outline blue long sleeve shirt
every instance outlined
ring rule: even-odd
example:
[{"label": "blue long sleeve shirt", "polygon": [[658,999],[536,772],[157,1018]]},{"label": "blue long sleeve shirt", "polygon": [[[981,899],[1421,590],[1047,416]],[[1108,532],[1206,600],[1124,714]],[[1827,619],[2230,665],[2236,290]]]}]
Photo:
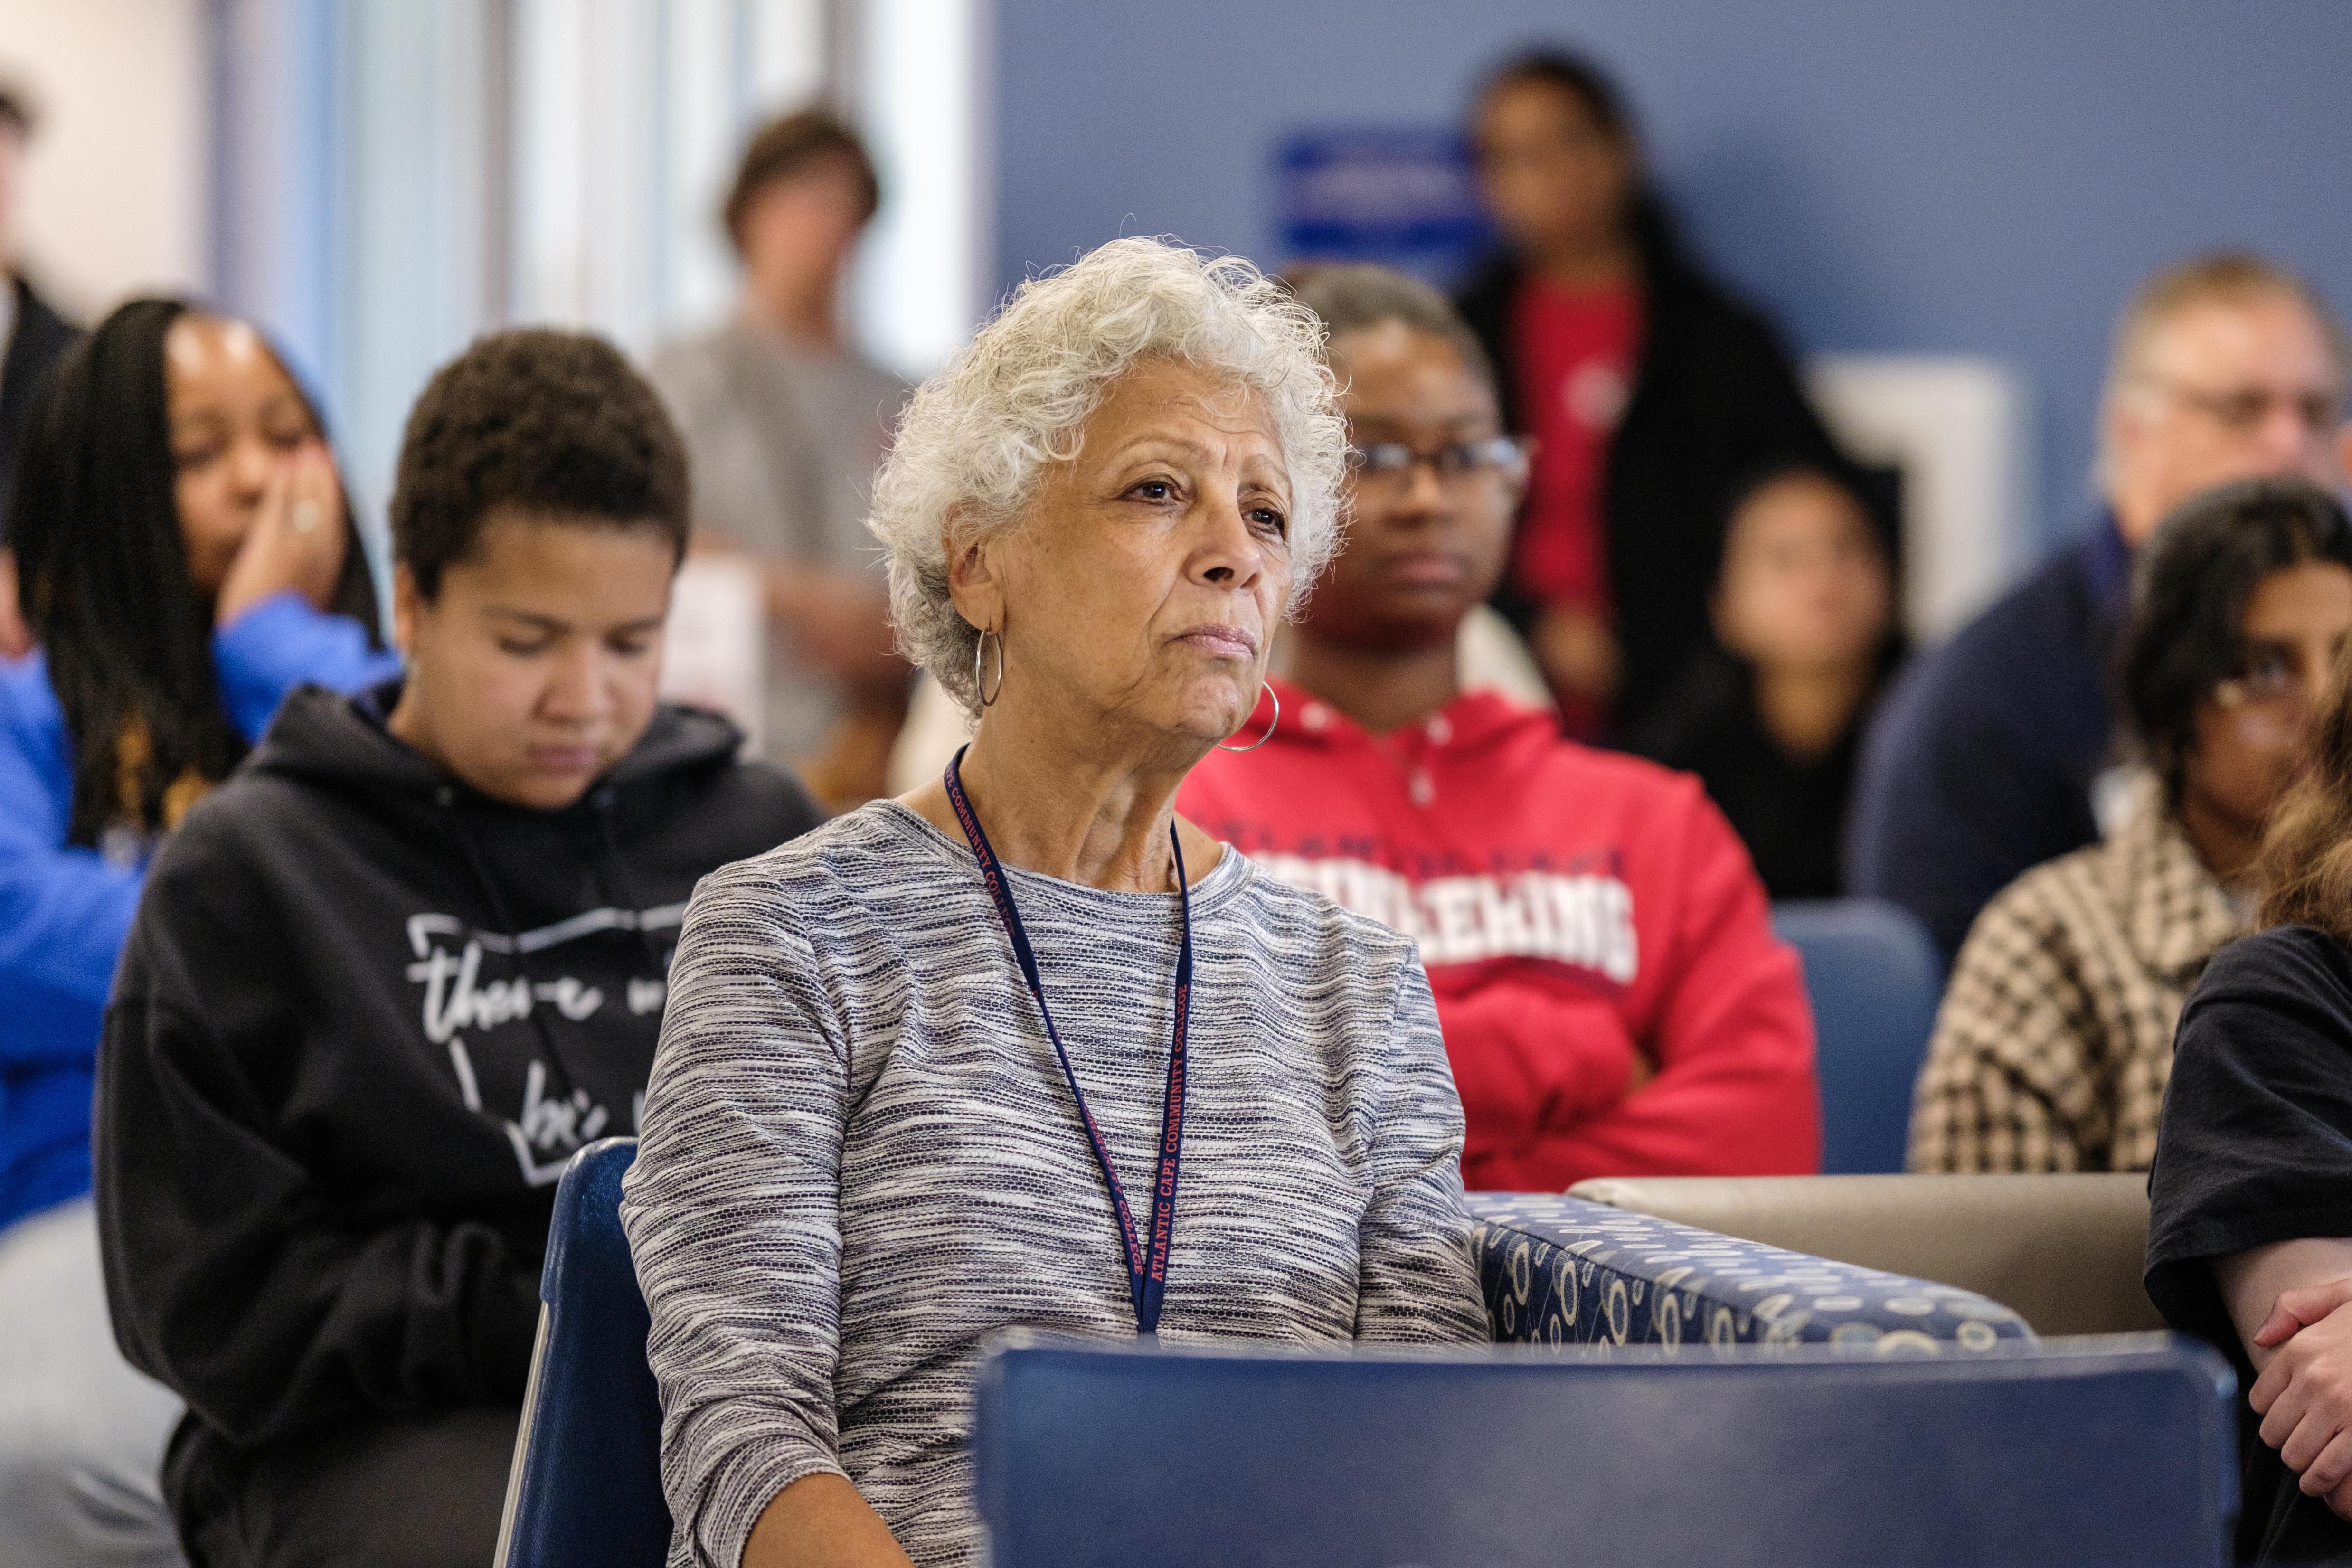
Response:
[{"label": "blue long sleeve shirt", "polygon": [[[145,865],[115,863],[93,849],[68,844],[74,763],[72,743],[41,651],[19,660],[0,659],[0,1226],[88,1191],[90,1180],[89,1137],[95,1054],[105,1002],[144,881]],[[365,629],[347,617],[322,613],[289,592],[262,602],[213,636],[216,677],[226,712],[247,742],[257,741],[287,692],[306,681],[352,692],[397,673],[397,657],[371,647]]]}]

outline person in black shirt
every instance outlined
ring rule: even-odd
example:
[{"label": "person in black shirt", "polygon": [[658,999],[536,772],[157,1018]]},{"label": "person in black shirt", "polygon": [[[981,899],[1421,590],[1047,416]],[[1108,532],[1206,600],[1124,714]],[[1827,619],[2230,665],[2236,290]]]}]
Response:
[{"label": "person in black shirt", "polygon": [[2146,1282],[2151,1299],[2174,1327],[2213,1342],[2236,1364],[2249,1397],[2242,1414],[2242,1510],[2237,1543],[2241,1561],[2262,1563],[2352,1562],[2352,658],[2340,653],[2313,732],[2313,770],[2276,808],[2260,858],[2264,931],[2221,950],[2183,1010],[2150,1179],[2151,1215]]},{"label": "person in black shirt", "polygon": [[1841,894],[1840,852],[1861,731],[1895,656],[1893,577],[1884,540],[1853,488],[1828,468],[1802,466],[1773,468],[1739,488],[1728,510],[1723,566],[1711,603],[1717,649],[1699,654],[1653,720],[1629,742],[1632,749],[1667,765],[1697,773],[1747,845],[1769,894],[1776,900],[1832,898]]},{"label": "person in black shirt", "polygon": [[207,1568],[334,1562],[345,1568],[440,1568],[490,1560],[532,1347],[555,1184],[572,1153],[596,1137],[636,1131],[685,901],[699,878],[814,826],[817,813],[790,776],[739,758],[744,736],[719,715],[656,702],[664,624],[688,526],[686,456],[653,391],[608,344],[581,334],[531,330],[487,336],[434,376],[410,418],[391,505],[402,678],[350,699],[310,685],[295,690],[244,766],[193,808],[156,858],[115,979],[100,1055],[94,1163],[109,1306],[123,1354],[187,1402],[164,1464],[163,1489],[193,1561]]}]

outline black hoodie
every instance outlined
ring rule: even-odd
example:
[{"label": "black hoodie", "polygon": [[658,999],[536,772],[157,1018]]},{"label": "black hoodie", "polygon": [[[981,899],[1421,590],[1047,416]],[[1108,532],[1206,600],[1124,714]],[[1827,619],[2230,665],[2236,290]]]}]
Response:
[{"label": "black hoodie", "polygon": [[99,1206],[112,1323],[131,1362],[176,1389],[191,1406],[166,1462],[165,1487],[182,1523],[212,1513],[237,1483],[240,1450],[367,1416],[520,1400],[535,1331],[537,1284],[557,1176],[574,1148],[598,1136],[633,1132],[656,1042],[668,963],[684,904],[698,878],[808,829],[819,814],[788,775],[735,759],[741,735],[715,714],[663,707],[634,748],[572,807],[543,812],[499,803],[449,779],[383,726],[397,687],[348,700],[312,687],[293,693],[248,763],[189,816],[157,857],[118,972],[100,1049],[95,1145]]}]

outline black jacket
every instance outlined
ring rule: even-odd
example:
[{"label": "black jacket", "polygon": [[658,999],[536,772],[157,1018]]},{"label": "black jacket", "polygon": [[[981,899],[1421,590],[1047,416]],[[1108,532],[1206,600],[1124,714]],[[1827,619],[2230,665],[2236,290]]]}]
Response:
[{"label": "black jacket", "polygon": [[[1643,334],[1633,389],[1608,450],[1603,497],[1608,575],[1625,669],[1615,718],[1621,732],[1639,728],[1696,653],[1713,645],[1706,605],[1719,562],[1725,510],[1735,484],[1780,461],[1841,462],[1830,436],[1803,395],[1785,350],[1764,318],[1716,286],[1686,259],[1662,223],[1653,219],[1641,225]],[[1520,408],[1513,317],[1525,274],[1516,258],[1502,255],[1479,270],[1458,298],[1459,309],[1494,362],[1507,425],[1519,432],[1529,427]],[[1496,603],[1515,623],[1524,626],[1536,608],[1506,584]]]},{"label": "black jacket", "polygon": [[165,1489],[185,1531],[233,1496],[246,1449],[375,1416],[520,1399],[535,1333],[537,1286],[556,1179],[572,1150],[596,1136],[634,1132],[661,1019],[666,972],[684,903],[699,877],[806,830],[819,815],[788,775],[735,759],[741,735],[717,715],[664,707],[636,746],[575,806],[548,813],[496,803],[448,780],[381,725],[393,689],[350,700],[310,687],[292,694],[252,758],[173,834],[156,860],[117,976],[100,1051],[95,1145],[100,1216],[112,1324],[131,1362],[179,1391],[190,1406],[166,1460]]},{"label": "black jacket", "polygon": [[46,371],[79,333],[54,310],[20,277],[0,275],[0,282],[13,289],[16,296],[15,324],[0,358],[0,542],[5,542],[16,460],[33,392]]}]

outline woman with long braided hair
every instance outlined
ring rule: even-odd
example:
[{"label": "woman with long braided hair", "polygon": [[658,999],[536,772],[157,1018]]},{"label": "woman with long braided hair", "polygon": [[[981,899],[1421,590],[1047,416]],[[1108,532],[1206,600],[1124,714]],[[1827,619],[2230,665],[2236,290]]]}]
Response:
[{"label": "woman with long braided hair", "polygon": [[38,646],[25,658],[0,660],[0,1562],[177,1562],[178,1549],[154,1479],[177,1401],[126,1367],[107,1333],[89,1192],[91,1086],[101,1011],[155,845],[244,758],[289,690],[307,681],[353,690],[397,669],[377,637],[375,593],[314,406],[254,328],[167,299],[126,303],[58,363],[29,414],[8,527],[24,618]]}]

